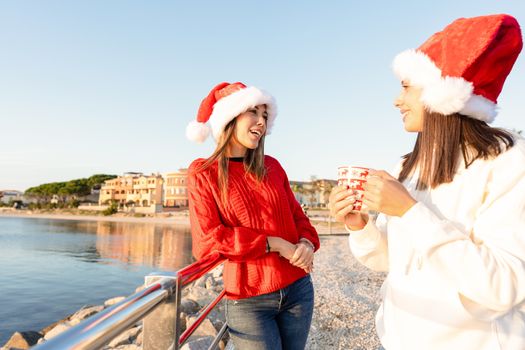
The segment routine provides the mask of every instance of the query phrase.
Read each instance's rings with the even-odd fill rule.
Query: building
[[[163,199],[163,177],[159,174],[153,174],[148,176],[141,173],[129,172],[122,176],[106,181],[100,190],[99,204],[104,205],[113,201],[118,203],[123,206],[134,206],[145,207],[162,205]]]
[[[333,187],[337,185],[337,180],[321,179],[314,179],[308,182],[296,181],[290,181],[290,185],[293,192],[297,201],[301,204],[307,205],[311,207],[326,207],[329,201],[329,196]]]
[[[302,205],[304,204],[305,205],[309,204],[310,200],[311,184],[312,183],[301,181],[290,181],[289,183],[296,200]]]
[[[337,186],[337,181],[328,179],[317,179],[313,181],[312,180],[312,184],[315,189],[315,197],[317,204],[317,206],[322,207],[327,207],[329,201],[329,197],[331,192],[333,188]]]
[[[176,172],[168,173],[164,175],[164,201],[163,203],[164,207],[188,207],[188,200],[187,179],[188,169],[180,169]]]
[[[23,201],[23,192],[14,190],[4,190],[0,191],[0,200],[3,204],[7,204],[12,203],[16,201]]]

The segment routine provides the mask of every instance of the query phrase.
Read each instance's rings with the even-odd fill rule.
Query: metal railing
[[[195,321],[187,327],[186,331],[181,335],[180,313],[181,293],[182,289],[206,273],[225,261],[218,253],[214,253],[172,274],[153,274],[146,277],[146,287],[116,304],[96,314],[57,336],[31,349],[36,350],[81,350],[100,349],[118,335],[144,318],[143,331],[143,350],[149,350],[179,349],[223,297],[226,293],[223,291],[206,307],[201,312]],[[226,322],[217,335],[209,349],[215,349],[227,329]]]

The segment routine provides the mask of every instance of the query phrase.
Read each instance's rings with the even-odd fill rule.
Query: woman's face
[[[253,149],[257,148],[262,137],[266,132],[266,125],[268,117],[268,114],[266,110],[266,105],[258,105],[241,114],[237,118],[235,128],[229,145],[230,155],[232,157],[243,157],[248,149]]]
[[[424,106],[420,99],[421,95],[422,89],[414,86],[411,86],[409,81],[405,80],[401,81],[402,87],[401,92],[394,102],[395,106],[400,109],[405,130],[409,132],[420,132],[423,130]]]

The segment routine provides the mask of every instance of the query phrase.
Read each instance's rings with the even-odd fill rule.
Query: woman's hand
[[[314,250],[310,242],[301,241],[296,245],[296,249],[290,261],[291,264],[298,267],[303,269],[307,272],[310,272],[310,266],[312,266],[314,257]]]
[[[296,249],[296,245],[291,243],[288,241],[282,238],[274,236],[268,236],[267,238],[271,253],[272,252],[278,252],[282,256],[288,260],[290,260],[294,255]]]
[[[403,185],[395,178],[385,171],[371,169],[367,181],[363,186],[365,190],[364,193],[363,204],[370,210],[374,210],[388,215],[401,217],[417,202],[409,193]]]
[[[297,245],[293,244],[286,240],[282,238],[273,236],[268,236],[267,238],[271,253],[272,252],[277,252],[283,257],[290,261],[292,265],[299,267],[303,269],[308,273],[312,271],[313,267],[313,248],[306,242],[301,241]]]
[[[329,198],[329,206],[331,215],[335,217],[336,221],[344,223],[349,228],[353,230],[359,230],[363,228],[368,221],[368,214],[353,211],[353,206],[356,200],[356,194],[345,186],[338,186],[333,188]]]

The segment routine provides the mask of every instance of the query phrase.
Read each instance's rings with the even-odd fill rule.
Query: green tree
[[[116,178],[118,176],[114,175],[100,174],[97,174],[93,175],[87,179],[87,183],[90,188],[100,188],[100,187],[105,181]]]
[[[105,216],[109,216],[114,214],[118,212],[118,203],[114,201],[112,201],[110,205],[101,213]]]
[[[59,195],[63,202],[70,200],[76,199],[79,197],[85,196],[90,194],[93,188],[98,188],[108,179],[116,178],[116,175],[101,174],[97,174],[87,178],[76,179],[65,182],[56,182],[43,184],[38,186],[29,188],[25,191],[25,195],[33,197],[45,202],[49,202],[54,195]]]

